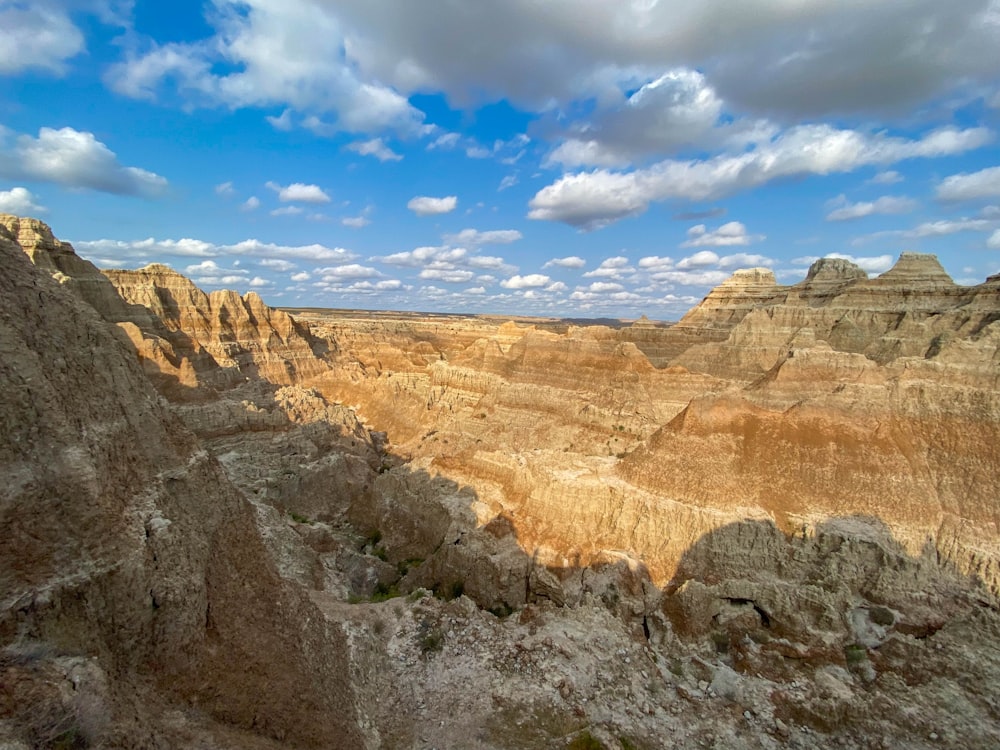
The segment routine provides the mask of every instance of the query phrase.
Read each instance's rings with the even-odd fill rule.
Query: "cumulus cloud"
[[[432,280],[437,280],[448,283],[464,283],[471,280],[476,276],[472,271],[461,269],[424,268],[418,275],[419,279]]]
[[[241,206],[242,210],[247,211],[253,211],[260,207],[261,203],[259,199],[255,196],[250,196]]]
[[[434,263],[440,264],[447,263],[453,263],[464,258],[468,252],[465,248],[450,248],[442,246],[422,246],[410,251],[405,251],[392,254],[388,256],[373,258],[387,264],[414,267],[420,267]]]
[[[296,266],[296,264],[286,260],[271,258],[265,258],[258,263],[263,267],[275,270],[281,272],[287,272],[293,270]]]
[[[597,268],[583,274],[584,278],[602,277],[619,279],[634,272],[634,268],[630,267],[628,258],[621,256],[615,256],[604,260]]]
[[[445,235],[445,240],[451,244],[464,245],[470,247],[477,247],[492,244],[509,244],[524,238],[519,230],[498,230],[480,231],[475,229],[467,228],[456,234]]]
[[[377,278],[383,276],[380,272],[373,268],[355,264],[325,267],[316,269],[316,273],[320,275],[323,281],[329,283],[342,281],[346,279],[354,279]]]
[[[743,246],[762,240],[763,235],[749,235],[744,224],[736,220],[722,225],[714,230],[709,231],[704,224],[699,224],[690,228],[687,233],[688,238],[680,247],[702,247]]]
[[[914,210],[917,204],[914,200],[905,197],[893,196],[883,196],[873,201],[849,203],[844,195],[842,195],[830,202],[830,206],[838,206],[825,216],[827,221],[847,221],[865,217],[875,214],[903,214]]]
[[[687,161],[668,159],[646,168],[627,172],[614,172],[603,169],[566,175],[538,192],[530,202],[529,219],[559,221],[587,230],[597,229],[627,217],[643,213],[651,202],[673,199],[710,200],[760,186],[779,178],[849,172],[863,165],[889,163],[910,158],[927,158],[961,153],[988,143],[993,135],[985,128],[957,129],[945,127],[914,140],[842,130],[822,124],[797,126],[751,151],[734,155],[723,154],[707,159]]]
[[[945,7],[935,0],[913,0],[902,14],[895,2],[844,3],[831,0],[789,4],[755,0],[733,4],[724,0],[689,2],[580,3],[576,0],[471,5],[458,14],[447,0],[400,5],[389,15],[376,3],[353,0],[336,4],[343,20],[353,28],[346,53],[362,73],[403,91],[440,90],[461,107],[506,98],[523,107],[536,110],[578,99],[617,103],[623,90],[634,90],[683,63],[706,74],[723,99],[736,101],[741,108],[787,118],[849,113],[897,111],[934,98],[960,81],[969,85],[996,85],[997,10],[982,0],[959,0]]]
[[[395,152],[386,144],[382,138],[376,138],[365,141],[355,142],[348,145],[347,148],[361,155],[372,156],[382,162],[391,161],[399,161],[403,159],[403,156]]]
[[[371,220],[364,215],[360,215],[355,217],[345,217],[341,219],[341,225],[352,228],[362,228],[371,224]]]
[[[83,35],[68,16],[65,10],[42,3],[22,4],[5,3],[5,7],[0,8],[0,75],[10,75],[34,68],[58,75],[65,73],[67,61],[84,51],[85,47]]]
[[[360,75],[356,65],[344,57],[346,31],[336,12],[318,3],[291,3],[274,0],[215,0],[205,18],[216,30],[212,37],[192,42],[160,44],[150,41],[127,54],[125,61],[111,66],[104,79],[113,90],[128,97],[153,99],[164,95],[169,84],[190,105],[241,107],[283,106],[307,114],[302,123],[322,135],[337,131],[364,132],[392,129],[402,133],[420,133],[423,117],[402,94],[374,78]],[[320,120],[320,115],[335,114],[334,121]],[[291,125],[291,117],[283,114],[279,120]]]
[[[232,181],[228,181],[216,185],[214,188],[214,192],[218,195],[224,197],[231,197],[236,193]]]
[[[1000,197],[1000,166],[995,166],[971,173],[963,173],[952,175],[944,179],[936,188],[936,197],[943,201],[968,201]]]
[[[278,199],[282,202],[301,202],[315,204],[322,204],[331,202],[330,196],[321,188],[314,184],[294,183],[284,186],[269,181],[266,186],[278,194]]]
[[[586,264],[586,261],[578,256],[570,256],[562,258],[553,258],[546,262],[541,268],[546,269],[552,267],[557,267],[577,269],[583,268]]]
[[[600,109],[589,122],[576,126],[583,133],[568,138],[547,157],[547,164],[558,164],[564,167],[597,166],[607,167],[624,166],[646,154],[669,152],[684,146],[691,146],[703,143],[723,112],[723,103],[701,73],[692,69],[678,68],[669,71],[640,87],[617,106]]]
[[[48,210],[36,202],[36,197],[24,187],[15,187],[7,191],[0,191],[0,212],[24,216],[44,213]]]
[[[500,282],[500,284],[503,288],[515,290],[537,288],[545,287],[551,283],[550,277],[540,274],[531,274],[523,276],[517,274]]]
[[[987,247],[991,249],[996,249],[1000,250],[1000,229],[996,229],[988,239],[986,243]]]
[[[140,168],[122,165],[115,154],[91,133],[67,127],[57,129],[42,127],[37,138],[24,134],[11,138],[12,132],[0,125],[0,176],[10,179],[24,179],[55,183],[74,188],[87,189],[115,194],[154,198],[165,194],[168,183],[164,177]]]
[[[424,196],[418,196],[408,200],[407,207],[418,216],[425,216],[445,214],[454,210],[457,206],[457,196],[449,196],[440,198]]]

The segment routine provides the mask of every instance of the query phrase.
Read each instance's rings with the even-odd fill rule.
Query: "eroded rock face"
[[[344,644],[300,591],[283,583],[260,541],[251,507],[229,482],[218,463],[162,404],[129,347],[87,302],[34,266],[10,230],[0,227],[0,411],[3,421],[0,466],[6,479],[0,492],[0,682],[19,685],[16,693],[0,698],[1,732],[35,743],[52,743],[71,730],[86,744],[132,747],[185,744],[185,731],[217,738],[223,746],[244,746],[238,738],[248,732],[301,747],[359,746],[360,736],[352,714],[352,689],[343,678]],[[161,720],[161,711],[197,704],[204,713],[204,725]],[[64,685],[78,684],[85,706],[64,698]],[[39,699],[23,706],[26,695]]]
[[[930,257],[904,255],[893,271],[873,280],[847,261],[820,260],[798,286],[779,286],[766,268],[737,273],[673,329],[643,321],[623,327],[453,317],[313,317],[307,326],[249,296],[203,292],[167,268],[99,274],[38,222],[8,218],[0,241],[21,263],[0,264],[1,400],[6,422],[0,462],[11,480],[0,494],[0,675],[17,690],[0,694],[0,741],[36,743],[52,727],[29,716],[92,717],[80,730],[109,746],[327,747],[561,747],[586,729],[605,744],[656,747],[666,735],[676,747],[827,747],[992,746],[1000,742],[996,701],[982,687],[1000,682],[996,504],[1000,280],[959,288]]]

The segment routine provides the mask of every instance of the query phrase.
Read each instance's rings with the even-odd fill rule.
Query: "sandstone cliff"
[[[313,314],[307,323],[266,307],[255,295],[207,294],[164,266],[103,275],[37,221],[5,217],[0,228],[0,407],[4,416],[0,463],[10,479],[0,497],[0,740],[19,748],[65,742],[113,747],[561,747],[595,738],[606,747],[702,747],[991,747],[1000,743],[997,685],[1000,680],[996,503],[1000,278],[969,289],[953,284],[931,257],[904,254],[894,270],[874,280],[846,261],[819,261],[801,284],[784,288],[762,268],[738,273],[673,328],[642,322],[622,328],[461,318]]]
[[[256,532],[253,509],[228,481],[219,464],[163,406],[126,342],[73,292],[88,288],[82,283],[63,286],[32,264],[12,232],[0,227],[0,411],[3,415],[0,465],[6,479],[0,492],[0,709],[0,737],[41,746],[177,747],[204,741],[228,747],[292,745],[310,747],[359,746],[350,685],[343,679],[344,644],[299,590],[282,583]]]

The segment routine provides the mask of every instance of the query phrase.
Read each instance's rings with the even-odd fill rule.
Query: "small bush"
[[[390,584],[388,585],[379,583],[376,587],[371,597],[370,601],[375,602],[381,602],[401,596],[395,584]]]
[[[844,647],[845,661],[849,665],[859,664],[867,659],[867,651],[864,646],[857,644],[851,644]]]
[[[584,731],[571,740],[567,746],[567,750],[606,750],[605,745],[594,737],[589,731]]]
[[[427,630],[420,638],[419,646],[422,653],[426,655],[430,653],[439,651],[443,649],[444,641],[444,635],[440,628],[434,627]]]
[[[307,517],[294,512],[289,511],[289,515],[295,523],[312,525],[316,522]]]

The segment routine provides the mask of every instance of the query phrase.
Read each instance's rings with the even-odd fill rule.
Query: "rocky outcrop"
[[[1000,680],[999,512],[995,497],[1000,410],[1000,278],[969,288],[954,285],[931,257],[904,255],[892,271],[875,280],[845,260],[820,260],[801,284],[780,287],[766,268],[737,273],[673,328],[641,320],[631,326],[437,316],[309,313],[308,323],[267,307],[254,295],[206,294],[164,266],[101,275],[37,221],[6,218],[0,228],[0,413],[4,413],[0,465],[8,481],[0,493],[0,686],[0,738],[0,744],[131,747],[564,747],[569,741],[652,748],[668,736],[676,747],[989,747],[999,743],[997,703],[988,687]]]
[[[0,696],[0,736],[38,746],[178,746],[207,741],[224,747],[269,746],[360,746],[350,686],[343,676],[344,642],[300,591],[283,583],[259,539],[252,508],[230,483],[218,463],[164,407],[125,341],[91,307],[32,263],[12,232],[0,227],[0,411],[3,415],[0,466],[6,479],[0,497],[0,684],[17,688]],[[202,719],[186,720],[182,712],[196,705]]]
[[[259,378],[278,385],[302,384],[327,370],[328,366],[314,352],[308,330],[294,321],[287,313],[267,307],[254,291],[242,296],[230,291],[219,291],[206,294],[185,277],[162,265],[154,264],[136,271],[105,271],[106,275],[124,300],[137,309],[149,310],[166,329],[175,353],[195,361],[202,352],[207,353],[218,367],[232,374],[234,379]],[[129,320],[135,323],[142,329],[141,321]]]

